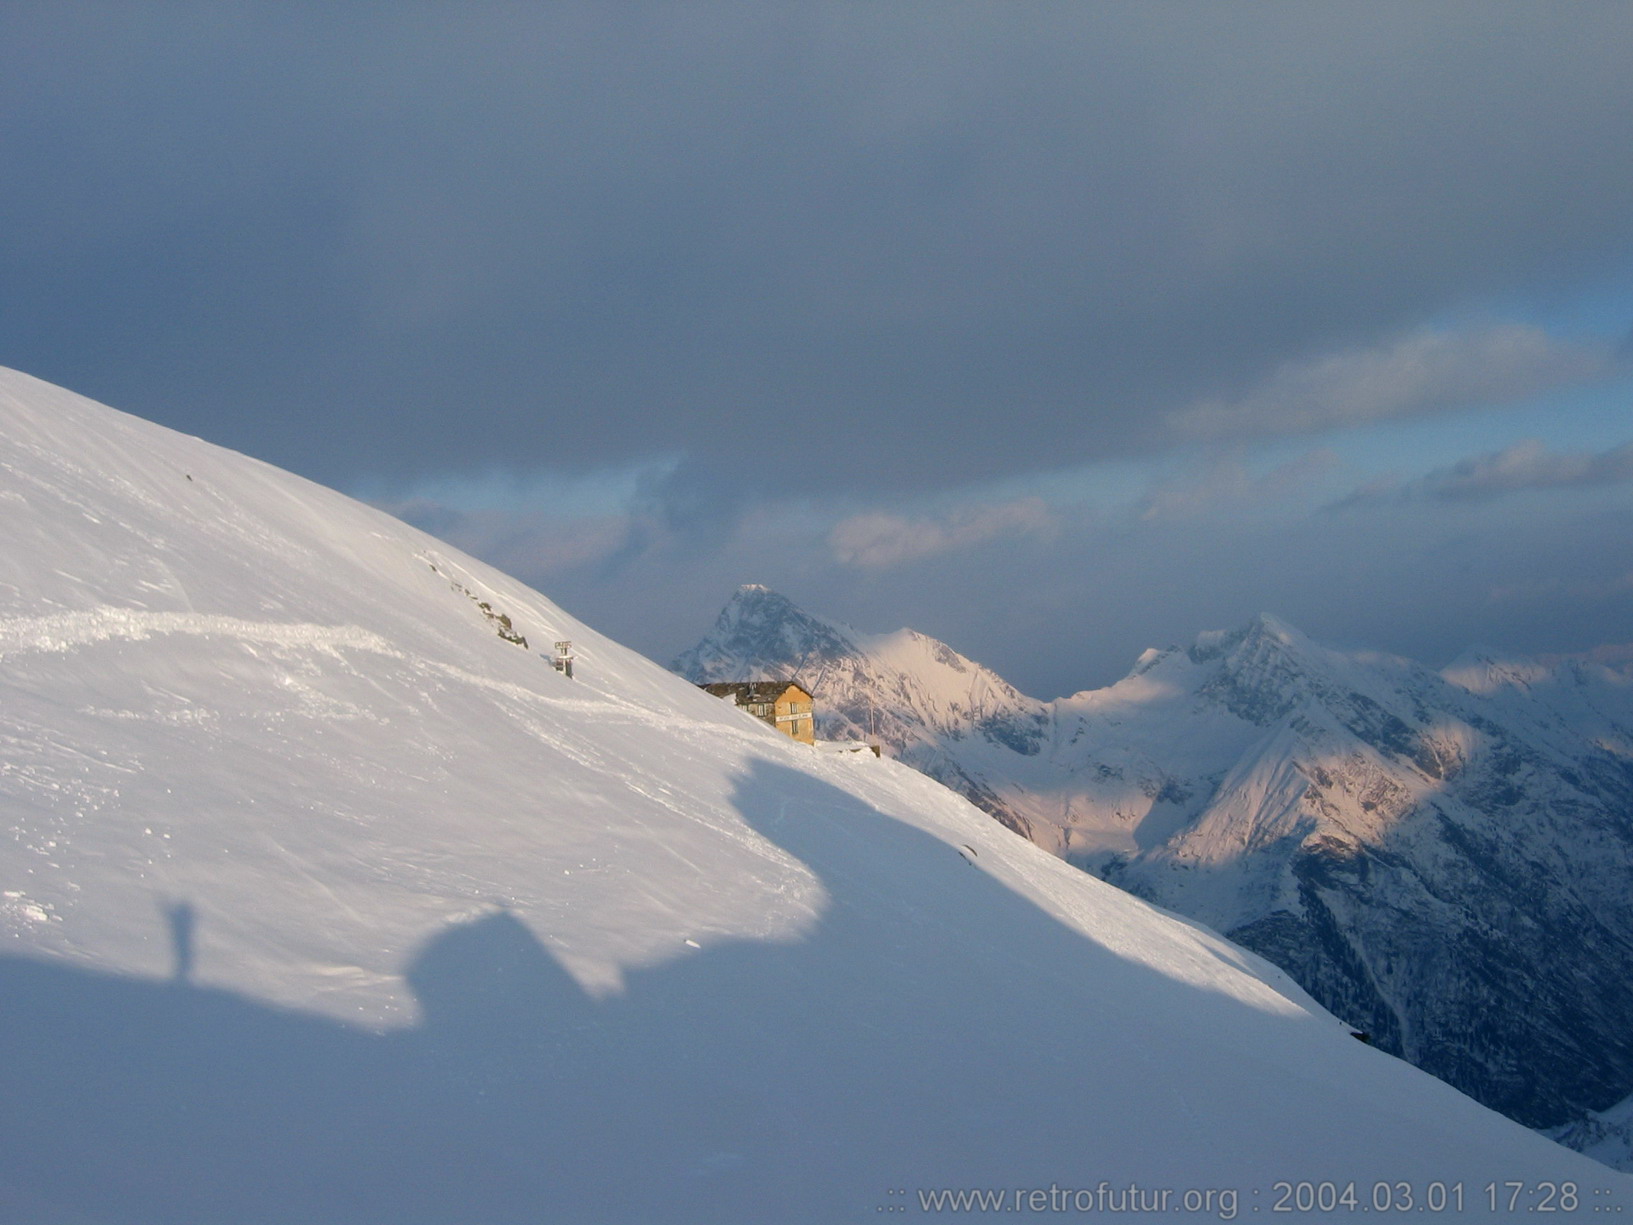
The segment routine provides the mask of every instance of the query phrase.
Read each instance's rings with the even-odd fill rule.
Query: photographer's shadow
[[[1145,1099],[1139,1071],[1070,1056],[1086,1022],[1105,1011],[1095,985],[1116,975],[1119,1011],[1181,1016],[1196,990],[1126,961],[1054,920],[956,849],[803,772],[760,762],[738,784],[732,802],[745,821],[815,874],[822,899],[791,940],[723,939],[626,975],[623,993],[591,997],[517,915],[502,909],[439,932],[416,953],[404,975],[422,1010],[418,1026],[382,1036],[189,982],[195,917],[188,906],[172,982],[141,981],[34,960],[0,957],[0,1095],[8,1104],[0,1142],[0,1220],[406,1222],[829,1220],[871,1210],[887,1186],[1048,1183],[1077,1142],[1047,1122],[1075,1114],[1107,1088],[1123,1110]],[[1137,1177],[1151,1159],[1131,1147],[1123,1167]]]

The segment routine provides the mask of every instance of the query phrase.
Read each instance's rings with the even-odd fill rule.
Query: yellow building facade
[[[730,699],[739,707],[801,743],[814,744],[814,705],[812,695],[796,683],[783,681],[751,681],[704,684],[700,687],[716,696]]]

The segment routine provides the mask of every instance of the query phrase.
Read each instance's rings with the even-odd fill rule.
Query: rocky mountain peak
[[[912,631],[866,636],[811,618],[768,591],[746,591],[733,599],[742,658],[797,664],[825,632],[842,636],[847,653],[807,668],[819,692],[819,724],[832,739],[877,739],[890,754],[961,792],[1001,822],[1087,871],[1218,928],[1291,971],[1318,998],[1392,1050],[1529,1125],[1549,1124],[1624,1097],[1633,1080],[1633,1044],[1625,1036],[1633,998],[1633,913],[1624,884],[1633,841],[1633,679],[1588,664],[1569,670],[1473,651],[1440,674],[1394,656],[1329,648],[1273,614],[1198,636],[1190,646],[1147,650],[1119,684],[1047,704],[1026,697],[952,649]],[[722,649],[720,629],[698,649]]]
[[[1261,613],[1247,623],[1233,629],[1205,631],[1199,634],[1188,652],[1193,661],[1200,664],[1219,659],[1248,660],[1272,650],[1291,655],[1304,653],[1313,646],[1306,636],[1287,622],[1268,613]]]
[[[673,669],[697,683],[802,676],[812,667],[855,653],[857,648],[840,626],[807,613],[786,597],[760,584],[744,584],[735,591],[708,633],[699,643],[674,660]]]
[[[1211,668],[1212,674],[1198,692],[1220,703],[1237,716],[1258,725],[1266,725],[1287,715],[1312,689],[1311,675],[1319,670],[1319,648],[1289,623],[1263,612],[1248,623],[1233,630],[1202,632],[1187,653],[1193,664]]]
[[[1549,675],[1549,669],[1527,658],[1507,656],[1483,646],[1472,646],[1439,673],[1448,682],[1472,693],[1488,696],[1504,689],[1515,689],[1527,693],[1531,686]]]

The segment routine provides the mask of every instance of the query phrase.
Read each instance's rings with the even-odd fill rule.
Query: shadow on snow
[[[1274,1018],[1222,994],[1198,991],[1082,938],[936,840],[807,775],[763,763],[740,782],[734,802],[752,826],[808,865],[822,881],[828,903],[814,930],[796,943],[727,942],[627,975],[627,991],[605,1000],[588,997],[519,918],[503,912],[442,931],[420,948],[405,973],[424,1015],[417,1028],[380,1035],[190,982],[194,913],[184,902],[168,909],[178,973],[169,981],[139,980],[28,958],[0,958],[0,1218],[16,1221],[522,1222],[620,1220],[791,1221],[873,1215],[890,1187],[1047,1184],[1109,1172],[1152,1179],[1209,1151],[1226,1167],[1253,1138],[1254,1100],[1286,1122],[1287,1106],[1265,1088],[1263,1047],[1297,1045],[1309,1018]],[[1240,1142],[1175,1103],[1197,1070],[1172,1054],[1190,1047],[1217,1070],[1202,1096],[1230,1093],[1245,1130]]]

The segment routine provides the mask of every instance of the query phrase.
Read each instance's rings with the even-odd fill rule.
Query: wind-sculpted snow
[[[401,657],[385,639],[358,626],[328,626],[243,620],[239,618],[185,613],[139,611],[125,608],[103,607],[84,611],[47,616],[0,620],[0,659],[31,652],[61,653],[86,645],[112,640],[139,641],[158,635],[216,636],[272,646],[313,648],[331,651],[344,647]]]
[[[1000,829],[957,795],[897,763],[833,746],[801,746],[579,624],[537,593],[385,516],[259,464],[149,426],[18,375],[0,378],[0,532],[0,1222],[133,1222],[823,1222],[868,1219],[939,1189],[1141,1187],[1230,1199],[1243,1216],[1283,1179],[1466,1184],[1464,1217],[1485,1216],[1480,1188],[1493,1179],[1572,1180],[1592,1204],[1628,1204],[1629,1185],[1358,1041],[1278,970],[1205,929],[1111,888]],[[494,628],[499,617],[532,644],[571,638],[579,664],[571,680]],[[969,708],[987,718],[1010,699],[994,685]]]
[[[1118,685],[1045,703],[1023,697],[969,660],[953,675],[936,662],[949,650],[934,643],[909,656],[879,648],[880,640],[845,629],[849,653],[827,659],[816,693],[819,729],[837,737],[857,737],[871,724],[890,752],[966,795],[1005,824],[1091,873],[1226,932],[1287,969],[1321,1001],[1392,1050],[1529,1125],[1550,1125],[1622,1100],[1633,1087],[1633,687],[1626,675],[1577,661],[1550,668],[1473,651],[1440,675],[1400,658],[1331,651],[1271,616],[1230,631],[1206,631],[1187,649],[1148,650]],[[717,631],[687,657],[721,670],[783,667],[782,644],[820,636],[820,622],[759,589],[744,589],[722,619],[759,627],[760,638],[724,644]],[[1003,695],[997,706],[981,709],[976,693]]]
[[[238,618],[187,613],[147,612],[121,608],[101,608],[52,616],[0,620],[0,660],[32,653],[66,653],[81,647],[115,640],[136,642],[162,635],[223,639],[243,644],[321,653],[337,658],[352,650],[406,663],[417,671],[496,691],[528,703],[570,707],[593,717],[614,710],[648,724],[659,724],[662,718],[643,705],[603,693],[594,701],[574,698],[569,692],[550,693],[484,676],[433,659],[411,655],[362,626],[328,626],[304,623],[250,621]]]

